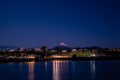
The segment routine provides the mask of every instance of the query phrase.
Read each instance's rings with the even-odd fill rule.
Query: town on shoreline
[[[24,62],[33,60],[37,61],[50,60],[92,60],[90,59],[99,60],[107,60],[116,59],[120,59],[120,49],[118,48],[113,49],[105,48],[101,48],[96,46],[83,48],[70,48],[66,45],[62,43],[61,42],[60,46],[57,46],[52,49],[47,49],[47,47],[45,46],[39,48],[27,49],[22,48],[10,49],[9,48],[0,50],[0,63],[3,62],[15,62],[19,61]]]

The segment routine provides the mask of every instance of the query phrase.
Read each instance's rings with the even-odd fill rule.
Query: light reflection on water
[[[96,68],[95,61],[93,60],[90,61],[91,68],[91,72],[94,73],[96,72]]]
[[[55,60],[57,61],[52,61],[52,71],[53,69],[52,74],[52,80],[62,80],[63,76],[64,78],[65,76],[65,75],[69,74],[69,67],[68,63],[71,63],[68,61],[63,61]],[[35,66],[34,68],[35,62],[27,62],[28,66],[28,80],[35,80],[35,79],[34,75],[37,73],[34,73],[34,70]],[[90,61],[90,68],[91,76],[91,80],[95,80],[96,68],[95,61],[93,60],[94,61]],[[49,68],[48,65],[49,62],[44,62],[44,65],[45,69],[44,70],[47,75],[50,75],[46,73],[49,73],[47,72]],[[72,72],[74,75],[76,70],[75,66],[75,63],[73,60],[72,65]],[[66,77],[70,77],[68,76],[66,76]],[[45,79],[47,79],[46,77]]]
[[[29,70],[28,75],[28,79],[30,80],[34,80],[34,66],[35,62],[28,62],[28,72]]]
[[[91,79],[94,80],[95,80],[96,68],[95,60],[91,60],[90,62],[91,70]]]
[[[68,61],[53,61],[53,80],[61,80],[62,77],[61,76],[61,69],[63,72],[62,73],[64,73],[64,71],[66,71],[68,68]]]
[[[52,80],[61,80],[61,75],[63,75],[63,73],[66,73],[66,71],[68,69],[68,61],[59,61],[60,60],[52,61],[52,70],[54,71],[52,72],[53,74],[52,74]],[[27,62],[27,65],[28,65],[28,80],[35,80],[35,75],[36,73],[34,71],[35,66],[34,65],[35,65],[35,62]],[[46,74],[49,75],[49,74],[47,74],[48,73],[47,71],[48,71],[49,67],[48,67],[48,64],[49,62],[44,62],[45,69],[44,69]],[[63,71],[61,72],[61,71]],[[61,74],[62,73],[62,74]],[[42,76],[41,76],[42,77]],[[47,76],[46,76],[47,77]],[[46,79],[46,78],[45,79]]]
[[[59,80],[59,72],[60,62],[58,61],[53,61],[53,80]]]
[[[0,80],[32,80],[120,80],[119,73],[120,75],[120,62],[118,61],[93,61],[95,60],[89,61],[61,61],[55,60],[57,61],[49,61],[39,62],[35,62],[19,63],[12,63],[0,64]]]

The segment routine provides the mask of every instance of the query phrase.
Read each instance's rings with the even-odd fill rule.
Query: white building
[[[77,49],[72,49],[71,52],[77,52]]]
[[[42,48],[35,48],[34,51],[37,52],[42,52],[44,51],[40,49]]]
[[[60,52],[66,53],[67,51],[68,50],[63,50]]]

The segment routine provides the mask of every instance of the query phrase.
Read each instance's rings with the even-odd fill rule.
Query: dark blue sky
[[[119,0],[0,0],[0,46],[16,46],[23,47],[27,48],[34,47],[48,46],[50,48],[57,45],[61,42],[64,42],[72,47],[78,47],[92,46],[97,45],[95,46],[114,48],[120,48],[120,4]]]

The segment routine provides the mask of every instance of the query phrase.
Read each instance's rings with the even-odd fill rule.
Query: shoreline
[[[16,58],[10,59],[12,58],[8,59],[6,59],[2,58],[4,59],[0,58],[0,63],[18,63],[29,62],[33,61],[37,62],[50,61],[58,60],[63,61],[61,60],[74,61],[88,61],[92,60],[101,61],[107,61],[116,60],[120,60],[120,57],[78,57],[74,58],[53,58],[39,59],[32,59],[20,58]]]

